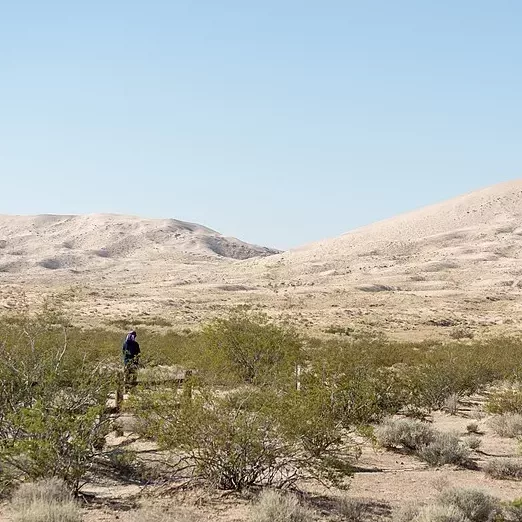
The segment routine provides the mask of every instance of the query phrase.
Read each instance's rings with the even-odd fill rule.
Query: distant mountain
[[[152,262],[156,259],[179,261],[183,259],[246,259],[257,256],[268,256],[279,252],[273,249],[249,244],[234,238],[226,237],[206,227],[172,219],[144,219],[136,217],[108,214],[76,215],[0,216],[0,273],[15,273],[72,270],[81,271],[107,267],[134,261]]]

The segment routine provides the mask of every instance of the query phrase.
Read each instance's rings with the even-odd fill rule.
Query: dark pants
[[[136,386],[137,380],[138,363],[133,359],[124,362],[124,390],[127,392],[129,388]]]

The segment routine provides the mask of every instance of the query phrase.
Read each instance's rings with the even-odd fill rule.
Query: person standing
[[[141,353],[139,344],[136,340],[137,334],[134,330],[127,334],[125,341],[122,347],[123,360],[124,364],[124,390],[128,392],[128,388],[137,385],[137,372],[139,365],[140,352]]]

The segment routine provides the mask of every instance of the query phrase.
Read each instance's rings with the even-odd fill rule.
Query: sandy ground
[[[475,413],[482,410],[482,397],[475,397],[461,402],[457,415],[435,412],[429,420],[439,430],[459,434],[464,441],[467,436],[466,427],[471,421],[477,422],[480,430],[481,447],[472,456],[476,469],[464,469],[453,466],[431,468],[413,456],[401,454],[374,447],[361,439],[362,455],[357,464],[358,470],[351,481],[348,495],[353,498],[363,500],[369,505],[365,520],[387,520],[394,510],[410,502],[426,502],[435,497],[442,488],[454,486],[479,489],[505,501],[510,501],[522,497],[522,485],[520,481],[495,480],[487,477],[482,469],[485,463],[494,458],[503,457],[522,459],[518,442],[514,439],[502,438],[494,434],[489,425],[490,417],[481,413],[479,421]],[[159,512],[162,520],[168,521],[186,520],[180,515],[197,517],[193,520],[213,520],[227,522],[246,522],[251,512],[254,494],[247,493],[243,495],[199,489],[165,494],[165,488],[146,487],[109,480],[85,486],[84,492],[96,496],[82,509],[85,522],[137,522],[156,521]],[[318,520],[335,520],[335,498],[342,493],[334,489],[329,490],[317,485],[303,483],[301,493],[304,501],[316,510]],[[127,447],[154,455],[154,444],[138,441]],[[8,507],[4,505],[0,510],[0,520],[11,521],[11,516]],[[112,445],[119,445],[132,433],[126,432],[123,438],[112,437],[108,442]]]
[[[26,302],[37,304],[45,295],[61,292],[71,315],[78,323],[97,324],[121,318],[133,322],[160,316],[177,328],[197,328],[205,321],[240,305],[288,318],[304,330],[315,333],[350,328],[360,333],[380,330],[393,337],[419,339],[430,337],[448,338],[457,329],[469,330],[478,335],[500,335],[522,331],[522,180],[493,187],[350,232],[342,236],[280,254],[266,248],[249,245],[197,225],[171,220],[150,220],[114,215],[14,217],[0,216],[0,310],[15,311]]]

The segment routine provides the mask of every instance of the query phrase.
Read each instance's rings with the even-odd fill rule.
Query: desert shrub
[[[455,507],[463,513],[467,520],[474,522],[486,522],[493,519],[495,515],[499,512],[500,504],[497,499],[481,491],[473,489],[457,488],[449,488],[442,491],[436,500],[439,505]]]
[[[503,504],[502,517],[503,521],[508,522],[522,522],[522,498],[520,498],[508,503]]]
[[[468,434],[480,434],[480,431],[479,426],[477,422],[471,422],[466,426],[466,430]]]
[[[268,490],[261,493],[260,497],[252,507],[250,518],[250,522],[312,522],[314,518],[313,512],[308,508],[302,505],[297,497],[293,494],[284,494],[279,491]]]
[[[507,389],[499,390],[491,394],[485,408],[490,412],[496,414],[513,413],[522,414],[522,386],[518,385]]]
[[[489,421],[490,426],[496,434],[502,437],[515,438],[522,436],[522,414],[505,414],[492,417]]]
[[[496,458],[486,463],[484,470],[487,475],[495,479],[508,480],[522,480],[522,461],[518,459],[502,458]]]
[[[461,510],[457,507],[452,505],[428,504],[420,509],[413,520],[416,522],[469,522],[469,520]]]
[[[430,442],[416,451],[418,457],[432,466],[438,466],[450,464],[465,466],[469,464],[469,449],[461,443],[458,437],[454,434],[450,433],[436,432],[434,439]]]
[[[14,522],[80,522],[81,518],[79,507],[72,497],[70,492],[67,488],[66,484],[58,479],[51,479],[34,483],[29,483],[23,484],[13,496],[11,504],[12,513]]]
[[[392,513],[392,522],[412,522],[418,515],[423,506],[419,503],[410,503],[412,502],[402,505]]]
[[[187,396],[183,398],[171,391],[153,392],[137,394],[132,401],[131,407],[143,424],[143,433],[156,440],[162,448],[176,451],[181,457],[177,467],[190,471],[193,477],[223,489],[240,489],[250,486],[273,486],[281,488],[292,485],[301,478],[317,478],[341,485],[342,480],[352,472],[350,464],[359,455],[342,443],[338,428],[329,422],[323,423],[324,417],[315,418],[308,412],[304,417],[294,413],[305,411],[294,397],[281,399],[278,394],[249,388],[223,394],[210,391],[204,388],[196,388],[192,399]],[[309,426],[310,419],[315,425]]]
[[[243,383],[261,385],[274,385],[285,379],[293,378],[296,364],[299,360],[302,346],[302,341],[294,329],[287,325],[274,323],[269,320],[268,316],[261,314],[252,315],[245,312],[234,312],[228,318],[218,319],[204,328],[202,338],[206,357],[201,361],[209,376],[231,383]]]
[[[435,440],[436,432],[431,426],[426,423],[409,419],[386,419],[375,431],[377,441],[385,448],[404,448],[415,451],[426,446]]]
[[[458,395],[453,393],[445,399],[444,406],[444,410],[446,411],[451,415],[455,415],[458,413],[458,409],[460,397]]]
[[[82,479],[92,466],[95,456],[100,452],[110,425],[110,419],[106,409],[107,393],[113,388],[111,373],[103,373],[100,366],[91,362],[69,342],[68,327],[64,324],[56,324],[56,315],[48,315],[31,320],[25,319],[3,326],[1,333],[3,340],[0,357],[0,470],[2,474],[8,473],[11,481],[17,478],[35,480],[44,477],[61,477],[75,492],[79,489]]]
[[[451,338],[456,340],[469,339],[473,339],[474,335],[472,331],[468,328],[460,327],[456,327],[450,332],[450,336]]]
[[[482,442],[481,438],[475,435],[471,435],[465,439],[465,443],[468,448],[475,451],[479,449],[482,443]]]
[[[478,490],[459,488],[447,488],[442,491],[434,501],[426,505],[412,504],[407,505],[396,511],[393,516],[393,522],[485,522],[497,519],[501,511],[501,506],[499,500]]]
[[[341,516],[343,521],[352,522],[359,522],[367,516],[369,512],[369,506],[367,501],[360,499],[350,497],[345,494],[337,499],[337,510]]]

